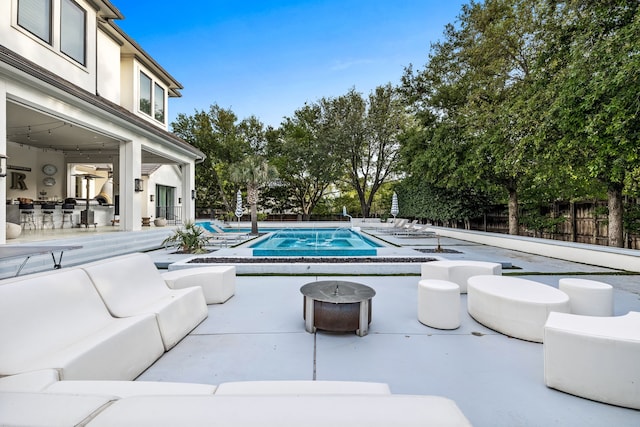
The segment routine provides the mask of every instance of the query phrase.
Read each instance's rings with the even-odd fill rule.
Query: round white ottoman
[[[613,287],[608,284],[592,280],[573,278],[563,278],[559,280],[559,289],[569,295],[571,311],[572,314],[595,316],[613,316],[614,303],[613,300]]]
[[[439,329],[457,329],[460,325],[460,287],[455,283],[443,280],[427,279],[418,281],[418,320],[422,323],[428,326]]]

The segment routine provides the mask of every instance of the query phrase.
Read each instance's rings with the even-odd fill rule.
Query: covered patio
[[[417,321],[417,285],[419,275],[376,275],[376,266],[372,263],[359,274],[331,277],[365,284],[375,289],[377,295],[372,299],[373,314],[368,336],[360,337],[351,333],[340,334],[318,331],[312,334],[306,332],[302,314],[303,301],[299,288],[309,282],[328,279],[321,276],[238,276],[235,296],[222,305],[209,305],[209,317],[181,342],[140,376],[138,380],[181,381],[215,384],[232,381],[279,380],[337,380],[387,382],[393,393],[441,395],[453,399],[474,426],[533,426],[554,425],[599,426],[603,425],[634,426],[640,422],[640,412],[592,401],[547,388],[544,383],[543,345],[508,337],[484,327],[469,316],[466,309],[466,295],[461,295],[461,328],[448,331],[430,328]],[[462,259],[501,262],[514,266],[504,270],[502,274],[517,275],[556,287],[561,277],[591,278],[614,285],[615,316],[640,310],[640,301],[637,274],[550,258],[447,238],[441,238],[441,248],[457,253],[432,254],[443,259]],[[391,238],[407,248],[434,250],[437,243],[435,238]],[[162,259],[165,251],[157,251],[154,255]]]

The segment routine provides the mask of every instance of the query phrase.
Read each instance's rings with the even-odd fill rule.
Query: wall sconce
[[[142,184],[142,180],[137,178],[135,179],[134,180],[134,191],[137,192],[141,192],[143,191]]]
[[[178,204],[181,204],[182,203],[182,199],[180,196],[178,199]]]
[[[150,200],[152,203],[155,199],[153,194],[151,194],[150,196]]]
[[[195,200],[196,196],[196,192],[195,189],[192,189],[191,192],[191,199],[194,200]]]
[[[7,161],[8,157],[5,155],[0,154],[0,177],[6,177],[7,175],[6,170],[7,172]]]

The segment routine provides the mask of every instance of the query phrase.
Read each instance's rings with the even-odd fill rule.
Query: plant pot
[[[157,227],[163,227],[167,225],[167,221],[166,218],[156,218],[154,221],[154,225]]]

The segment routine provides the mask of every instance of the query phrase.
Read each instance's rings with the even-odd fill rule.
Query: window
[[[151,116],[151,105],[152,107],[151,98],[151,89],[152,83],[151,79],[147,75],[140,71],[140,86],[139,103],[139,107],[140,111],[145,113]]]
[[[60,50],[73,59],[81,64],[85,64],[86,51],[85,47],[86,43],[86,11],[80,7],[72,0],[62,0],[61,5],[61,16],[60,21],[61,25],[60,42]]]
[[[51,28],[52,14],[52,0],[18,0],[18,25],[25,29],[42,40],[50,44],[52,40]]]
[[[165,118],[164,97],[164,90],[161,86],[156,83],[154,86],[154,115],[155,119],[163,123]]]

